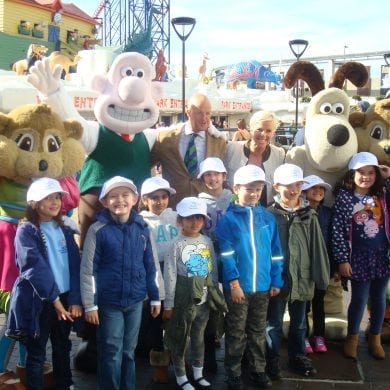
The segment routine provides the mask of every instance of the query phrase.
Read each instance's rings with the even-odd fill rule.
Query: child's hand
[[[164,309],[162,316],[162,320],[165,321],[169,320],[172,316],[173,312],[173,308],[169,308],[171,309]]]
[[[86,321],[94,325],[99,325],[99,321],[98,310],[90,310],[92,311],[85,312],[85,317]]]
[[[69,311],[71,314],[72,318],[78,318],[82,316],[83,310],[81,305],[70,305],[69,307]]]
[[[280,288],[271,287],[270,292],[270,297],[272,297],[277,296],[280,292]]]
[[[378,167],[382,177],[385,179],[389,177],[390,175],[390,167],[389,167],[385,165],[378,165]]]
[[[154,319],[155,318],[160,314],[161,306],[162,305],[151,305],[151,315]]]
[[[349,262],[347,262],[339,264],[339,271],[342,277],[347,277],[347,278],[352,276],[352,268]]]
[[[231,288],[231,296],[233,303],[237,303],[239,304],[244,302],[245,300],[245,296],[241,287]]]
[[[71,313],[65,309],[61,301],[59,299],[52,303],[56,311],[58,320],[68,320],[72,322],[73,322],[73,319]]]

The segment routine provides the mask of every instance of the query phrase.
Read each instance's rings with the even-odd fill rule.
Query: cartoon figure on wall
[[[78,206],[79,198],[79,191],[74,175],[80,170],[84,160],[85,152],[79,140],[82,134],[82,125],[73,120],[63,121],[45,104],[19,106],[6,115],[0,113],[0,262],[0,292],[2,305],[0,311],[6,313],[9,300],[10,292],[19,273],[15,261],[14,240],[19,220],[24,217],[26,206],[26,197],[27,189],[32,180],[41,177],[49,177],[59,179],[64,190],[70,194],[63,199],[63,214]],[[6,371],[9,358],[15,343],[5,336],[3,329],[0,340],[0,372],[23,382],[25,355],[24,349],[20,349],[19,363],[16,368],[19,378]],[[51,367],[47,367],[45,384],[48,386],[53,384]],[[75,225],[69,217],[66,222],[75,230]]]

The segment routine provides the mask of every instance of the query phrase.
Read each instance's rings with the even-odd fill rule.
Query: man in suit
[[[187,106],[186,113],[188,117],[188,121],[175,127],[159,132],[151,152],[151,157],[152,165],[160,163],[162,167],[162,175],[176,191],[176,195],[171,198],[171,206],[175,206],[183,198],[189,196],[196,196],[201,192],[205,190],[204,184],[197,178],[199,163],[208,157],[218,157],[222,159],[224,154],[227,142],[224,134],[216,129],[211,123],[211,104],[207,96],[197,93],[189,99]],[[196,159],[188,162],[188,153],[192,142],[194,142],[196,151]],[[193,164],[196,168],[194,170],[187,164]]]

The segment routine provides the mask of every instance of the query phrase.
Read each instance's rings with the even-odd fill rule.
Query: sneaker
[[[308,377],[315,375],[317,371],[312,365],[311,360],[309,359],[305,356],[297,356],[294,358],[290,358],[289,361],[289,368],[293,371],[303,376]]]
[[[323,353],[327,352],[327,348],[326,346],[324,337],[320,336],[315,336],[314,339],[314,351],[318,353]]]
[[[238,377],[228,377],[226,383],[227,381],[228,389],[231,390],[242,390],[243,388],[243,384],[242,380],[240,376],[236,376]]]
[[[310,354],[314,353],[314,352],[308,338],[305,338],[305,352],[306,354]]]
[[[266,372],[257,372],[253,373],[250,373],[249,378],[250,380],[256,384],[261,388],[266,388],[272,386],[272,384],[269,378],[265,373]]]
[[[270,360],[267,359],[267,363],[265,369],[265,371],[268,377],[273,381],[274,381],[278,380],[282,378],[281,374],[281,370],[280,368],[278,359],[274,359]]]

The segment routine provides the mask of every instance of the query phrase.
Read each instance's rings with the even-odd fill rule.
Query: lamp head
[[[191,17],[176,17],[171,20],[172,25],[176,33],[181,40],[184,41],[187,39],[192,32],[196,23],[196,19]],[[189,29],[188,33],[185,32],[186,28],[187,26]],[[179,26],[181,26],[181,31],[178,30]]]
[[[301,56],[302,56],[306,49],[309,43],[307,40],[300,39],[296,39],[294,40],[290,40],[289,43],[290,48],[293,53],[297,59],[298,61]]]

